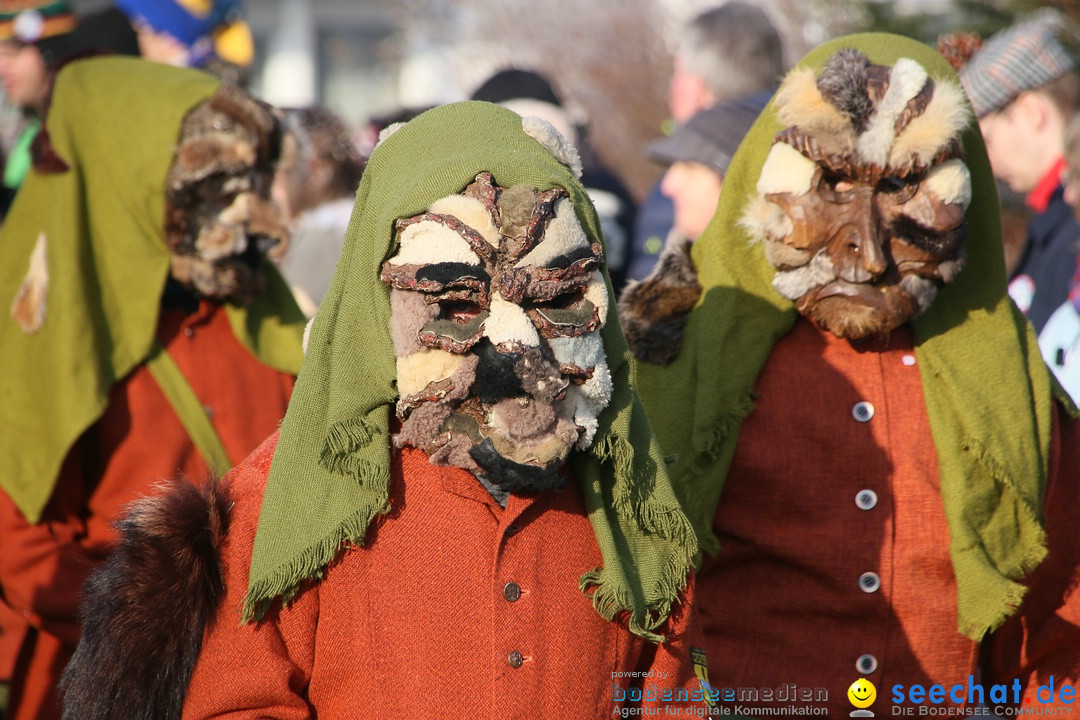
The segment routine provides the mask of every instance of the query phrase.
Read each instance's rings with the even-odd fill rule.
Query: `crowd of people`
[[[925,714],[926,701],[951,715],[1069,712],[1080,677],[1080,274],[1080,80],[1075,29],[1060,13],[1043,9],[986,38],[964,31],[942,36],[935,49],[899,34],[863,33],[829,40],[792,64],[770,15],[749,0],[731,0],[690,20],[673,55],[669,133],[642,149],[664,172],[640,203],[598,155],[557,82],[537,68],[502,67],[460,101],[371,119],[364,134],[326,107],[274,108],[245,87],[254,47],[238,0],[119,0],[110,9],[78,17],[64,0],[0,2],[0,82],[23,119],[5,148],[0,246],[0,602],[0,696],[5,720],[420,718]],[[1025,238],[1011,254],[1003,230],[1005,192],[1024,199]]]

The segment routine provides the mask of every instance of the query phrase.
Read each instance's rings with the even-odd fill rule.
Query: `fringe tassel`
[[[388,510],[385,504],[380,507],[362,508],[338,527],[333,534],[307,549],[296,559],[280,567],[272,576],[252,585],[248,591],[241,613],[241,624],[262,620],[277,598],[281,597],[282,606],[286,606],[299,591],[304,582],[321,578],[323,571],[334,559],[345,543],[362,544],[368,528],[375,516]],[[379,487],[388,488],[389,473],[375,471],[368,479],[376,492]]]

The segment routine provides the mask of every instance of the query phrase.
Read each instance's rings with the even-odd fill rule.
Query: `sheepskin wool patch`
[[[601,247],[588,239],[562,189],[540,192],[523,184],[501,189],[489,173],[481,173],[463,193],[433,202],[425,214],[398,221],[399,251],[382,266],[382,280],[391,286],[391,333],[395,349],[400,397],[396,410],[402,424],[394,442],[424,449],[434,463],[461,467],[475,474],[501,503],[509,492],[532,492],[562,487],[569,479],[559,470],[573,448],[588,448],[597,430],[597,415],[609,403],[613,387],[599,332],[608,311],[606,286],[600,271]]]

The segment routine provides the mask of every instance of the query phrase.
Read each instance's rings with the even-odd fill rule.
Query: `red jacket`
[[[60,718],[54,687],[79,638],[78,606],[80,590],[88,572],[100,562],[117,538],[113,524],[126,504],[150,492],[156,482],[182,473],[196,480],[209,474],[206,466],[147,367],[141,365],[112,388],[104,415],[81,437],[66,458],[41,522],[30,525],[7,495],[0,491],[0,580],[5,607],[0,617],[8,651],[20,653],[17,659],[0,657],[0,665],[15,664],[8,718],[18,720]],[[222,306],[206,302],[192,315],[169,312],[162,314],[157,335],[204,405],[232,461],[237,463],[277,426],[286,410],[294,378],[261,364],[236,340]]]
[[[1080,594],[1072,590],[1080,581],[1080,525],[1076,520],[1080,481],[1080,425],[1072,421],[1055,422],[1045,508],[1051,555],[1027,580],[1031,587],[1020,610],[983,647],[958,632],[956,583],[949,551],[949,534],[939,487],[937,452],[931,438],[918,365],[907,326],[893,332],[887,347],[857,351],[848,343],[801,320],[775,347],[758,378],[756,408],[741,425],[738,446],[713,523],[722,545],[718,558],[699,573],[697,594],[714,684],[735,689],[778,688],[793,684],[800,690],[825,690],[830,717],[846,716],[853,710],[846,689],[861,676],[876,685],[878,701],[869,709],[879,717],[890,713],[894,685],[921,686],[963,684],[966,705],[968,677],[985,686],[983,700],[993,684],[1011,684],[1018,677],[1036,709],[1034,690],[1053,675],[1056,686],[1080,683]],[[759,707],[786,705],[758,700]],[[956,704],[946,697],[938,710]]]
[[[702,693],[690,661],[690,645],[700,646],[700,629],[685,602],[670,616],[667,643],[657,646],[630,633],[624,622],[603,620],[578,586],[580,576],[602,562],[577,486],[532,497],[511,496],[503,510],[473,476],[462,469],[432,466],[423,452],[408,448],[392,456],[390,498],[391,511],[369,529],[365,546],[345,549],[317,583],[310,584],[285,609],[273,608],[260,623],[239,625],[238,611],[246,591],[253,539],[276,438],[271,439],[225,480],[235,504],[225,551],[227,594],[215,626],[208,632],[189,689],[183,718],[359,720],[365,718],[595,718],[612,716],[613,708],[631,706],[642,691],[660,707],[665,689]]]

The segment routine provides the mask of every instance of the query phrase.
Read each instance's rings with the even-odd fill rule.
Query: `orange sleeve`
[[[665,642],[655,647],[655,652],[650,654],[647,664],[640,668],[644,673],[641,679],[641,706],[656,709],[658,715],[664,715],[665,707],[705,709],[709,693],[704,636],[694,600],[695,578],[691,572],[681,601],[673,610],[667,625]]]
[[[237,720],[273,717],[278,720],[308,720],[315,715],[305,697],[314,658],[315,631],[318,618],[318,586],[300,593],[287,608],[276,607],[257,623],[240,624],[240,612],[247,589],[251,555],[265,481],[275,444],[269,441],[224,480],[234,503],[226,547],[222,551],[226,582],[226,595],[213,626],[205,633],[202,649],[189,685],[182,716],[183,720],[222,718]]]

